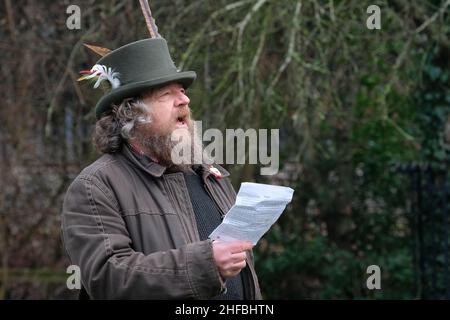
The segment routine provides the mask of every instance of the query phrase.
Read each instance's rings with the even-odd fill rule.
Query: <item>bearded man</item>
[[[80,297],[94,299],[260,299],[261,295],[253,264],[252,244],[244,241],[223,242],[211,241],[208,237],[234,203],[236,194],[228,178],[229,173],[220,166],[180,164],[171,157],[173,148],[176,143],[201,146],[199,139],[193,135],[193,127],[186,90],[196,77],[193,71],[181,72],[177,70],[170,56],[166,41],[162,38],[153,38],[130,43],[103,56],[85,77],[97,79],[96,88],[102,83],[109,83],[111,89],[102,96],[95,108],[97,120],[93,138],[95,146],[103,155],[79,174],[70,186],[65,197],[62,212],[62,233],[64,246],[72,264],[80,266],[82,287]],[[176,131],[177,140],[172,137]]]

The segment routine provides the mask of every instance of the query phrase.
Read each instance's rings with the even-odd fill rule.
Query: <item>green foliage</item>
[[[427,51],[422,50],[425,60],[422,82],[418,90],[414,96],[418,107],[416,116],[419,127],[418,129],[421,140],[422,151],[421,154],[421,161],[430,165],[444,167],[448,158],[448,152],[450,149],[450,115],[450,62],[449,64],[450,53],[448,48],[440,48],[433,46]]]
[[[268,238],[269,242],[275,243],[285,249],[270,246],[260,251],[256,258],[259,262],[257,270],[261,281],[262,290],[266,293],[265,298],[280,299],[370,299],[374,298],[382,299],[415,298],[412,294],[413,276],[409,247],[399,248],[395,251],[376,253],[380,248],[373,248],[355,252],[340,248],[335,244],[328,241],[325,237],[320,235],[308,240],[297,240],[283,241],[272,233]],[[379,265],[381,269],[381,290],[368,290],[366,284],[367,278],[371,275],[365,272],[370,265]]]
[[[448,59],[430,60],[428,50],[420,48],[420,37],[408,39],[398,32],[398,20],[391,19],[381,38],[372,39],[359,32],[346,32],[339,42],[343,52],[336,57],[323,54],[315,59],[327,57],[326,67],[341,59],[345,65],[333,70],[335,75],[346,74],[331,87],[321,87],[321,97],[313,101],[315,106],[300,108],[303,127],[293,123],[293,127],[303,131],[297,133],[301,144],[308,140],[312,148],[301,148],[302,175],[295,182],[296,202],[279,224],[280,229],[272,231],[266,238],[268,243],[258,248],[258,265],[267,295],[272,298],[345,298],[410,299],[419,297],[415,283],[417,275],[413,261],[415,238],[412,222],[410,180],[394,170],[398,163],[433,161],[437,165],[445,165],[447,147],[443,140],[444,126],[449,113],[448,92]],[[382,290],[369,291],[365,286],[366,268],[373,264],[380,265],[382,273]],[[331,73],[325,72],[324,78],[308,73],[304,79],[315,78],[315,87],[323,86]],[[430,29],[426,36],[430,49],[439,43],[439,33],[435,33],[435,42],[428,40],[434,34]],[[352,63],[344,58],[345,50],[352,50]],[[305,85],[301,94],[310,94],[315,90]],[[321,32],[320,40],[328,37]],[[356,49],[366,45],[366,50]],[[345,72],[353,64],[355,68]],[[438,31],[448,33],[448,29]]]

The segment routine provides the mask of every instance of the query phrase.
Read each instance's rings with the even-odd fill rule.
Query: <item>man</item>
[[[67,191],[62,210],[62,234],[65,247],[72,264],[80,266],[83,297],[95,299],[257,299],[261,298],[251,252],[252,244],[244,241],[225,242],[211,241],[208,237],[235,201],[235,192],[227,177],[229,173],[219,166],[175,164],[171,156],[172,149],[176,143],[201,144],[194,135],[188,97],[185,90],[195,79],[195,72],[178,72],[170,56],[166,41],[162,38],[153,38],[130,43],[103,56],[90,71],[86,72],[85,78],[97,78],[96,87],[109,83],[110,89],[98,102],[95,110],[97,119],[94,135],[94,144],[103,155],[79,174]],[[175,131],[179,140],[172,141]]]

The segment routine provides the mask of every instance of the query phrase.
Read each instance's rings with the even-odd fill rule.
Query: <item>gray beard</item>
[[[172,141],[171,138],[172,133],[166,134],[165,135],[151,134],[146,129],[141,127],[136,133],[135,139],[140,145],[145,153],[158,161],[158,163],[166,167],[171,171],[182,171],[184,172],[189,171],[194,163],[194,150],[199,150],[203,151],[203,147],[200,138],[195,136],[193,126],[189,126],[186,134],[181,141]],[[172,158],[172,150],[177,145],[187,148],[191,147],[191,156],[188,163],[174,164]]]

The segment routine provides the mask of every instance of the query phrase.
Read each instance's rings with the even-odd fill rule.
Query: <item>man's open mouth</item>
[[[179,127],[187,127],[187,116],[181,116],[177,117],[177,119],[176,126]]]

